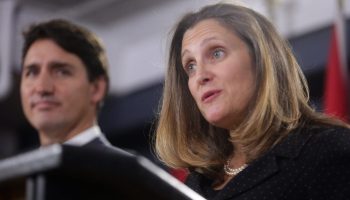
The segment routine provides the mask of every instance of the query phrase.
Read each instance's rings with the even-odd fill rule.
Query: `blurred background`
[[[166,67],[167,49],[172,28],[182,15],[190,11],[194,11],[205,5],[220,2],[215,0],[67,0],[0,0],[0,159],[39,147],[38,137],[35,132],[25,119],[22,112],[19,96],[19,87],[21,64],[22,32],[32,23],[57,18],[69,19],[88,28],[93,31],[104,41],[109,59],[110,67],[111,84],[110,91],[99,119],[102,130],[113,144],[120,147],[130,149],[155,160],[150,147],[152,134],[162,90],[162,83]],[[311,102],[319,111],[324,109],[323,103],[326,69],[329,54],[332,50],[330,45],[332,28],[339,11],[336,0],[244,0],[239,2],[258,11],[273,21],[280,33],[289,41],[308,80],[311,92]],[[350,1],[344,0],[342,7],[345,19],[350,16]],[[345,37],[349,32],[349,26],[345,26]],[[349,41],[341,43],[349,48]],[[349,24],[347,19],[344,24]],[[350,57],[347,52],[346,58]]]

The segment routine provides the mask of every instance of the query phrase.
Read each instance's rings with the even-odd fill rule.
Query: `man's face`
[[[64,50],[53,41],[48,39],[42,39],[34,42],[29,49],[24,59],[23,64],[21,87],[21,100],[25,115],[32,125],[41,133],[59,133],[72,134],[72,132],[79,132],[92,125],[96,117],[96,106],[103,97],[105,89],[100,87],[100,80],[89,82],[86,69],[81,59],[77,56]]]

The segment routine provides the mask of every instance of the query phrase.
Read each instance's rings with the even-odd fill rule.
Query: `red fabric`
[[[170,169],[170,174],[174,176],[176,178],[182,182],[185,182],[186,178],[187,178],[188,172],[186,169]]]
[[[343,120],[347,121],[348,112],[348,108],[347,106],[348,102],[347,97],[347,80],[343,79],[346,77],[342,69],[341,63],[339,43],[337,36],[336,29],[334,25],[332,32],[332,35],[326,72],[325,99],[324,104],[325,112],[330,115],[338,117]]]

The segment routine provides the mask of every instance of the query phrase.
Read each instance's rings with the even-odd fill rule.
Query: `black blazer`
[[[93,140],[82,146],[82,148],[99,149],[99,151],[104,151],[107,153],[106,151],[111,152],[116,152],[122,154],[128,155],[132,155],[133,154],[129,152],[131,151],[127,151],[123,149],[113,146],[112,145],[107,139],[104,135],[101,134],[99,137],[93,139]]]
[[[215,191],[211,189],[212,180],[207,179],[202,175],[195,172],[191,173],[186,182],[188,186],[209,199],[222,200],[226,199],[245,200],[278,200],[323,200],[321,199],[341,200],[350,199],[350,129],[335,127],[308,127],[290,134],[290,135],[262,157],[253,162],[244,170],[235,177],[221,191]]]
[[[101,132],[101,136],[100,134],[99,137],[94,138],[93,140],[82,146],[87,147],[100,147],[111,146],[110,142],[108,141],[104,135],[103,136]]]

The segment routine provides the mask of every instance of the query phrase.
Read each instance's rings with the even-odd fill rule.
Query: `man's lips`
[[[220,94],[221,90],[212,90],[205,92],[202,96],[201,98],[202,102],[207,103],[214,99],[216,97]]]
[[[33,108],[42,110],[47,109],[53,108],[59,105],[59,102],[55,101],[51,101],[44,100],[40,101],[39,101],[32,103],[31,107]]]

